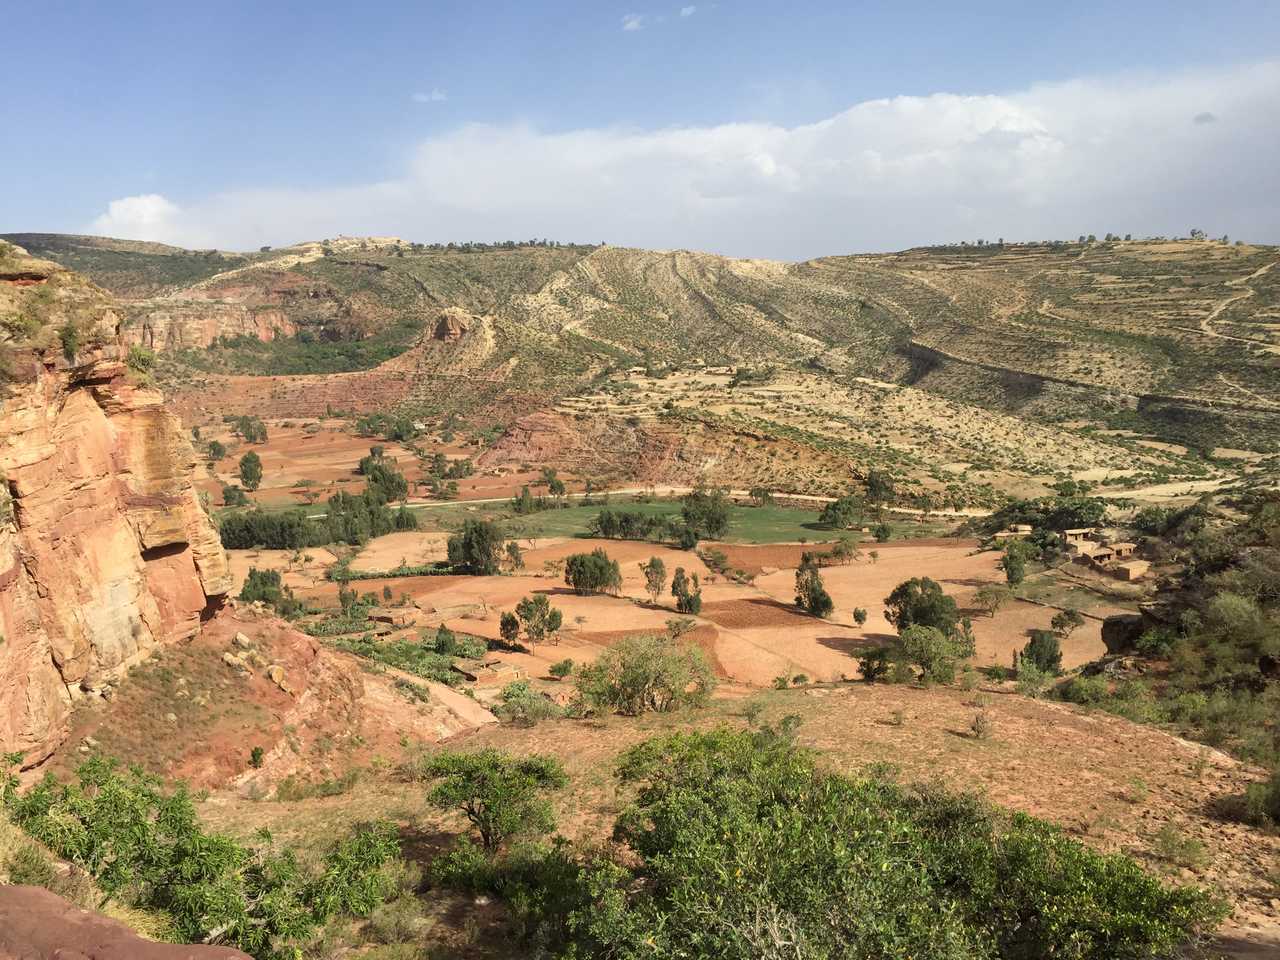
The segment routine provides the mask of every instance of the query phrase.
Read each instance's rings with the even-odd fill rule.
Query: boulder
[[[249,955],[234,949],[215,946],[165,944],[144,940],[122,923],[76,906],[46,889],[29,886],[0,886],[0,960],[250,960]]]
[[[1109,616],[1104,620],[1101,631],[1101,637],[1109,654],[1122,654],[1132,652],[1135,648],[1136,641],[1145,629],[1145,617],[1141,614],[1120,614]]]

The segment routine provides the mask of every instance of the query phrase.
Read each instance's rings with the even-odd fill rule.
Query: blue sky
[[[726,0],[718,3],[106,3],[28,3],[5,12],[7,80],[8,94],[0,100],[1,230],[107,231],[194,245],[253,246],[345,233],[395,233],[417,241],[541,236],[788,258],[1000,233],[1028,238],[1112,229],[1143,234],[1203,228],[1280,241],[1274,166],[1280,131],[1280,18],[1276,2],[1160,3],[766,3]]]

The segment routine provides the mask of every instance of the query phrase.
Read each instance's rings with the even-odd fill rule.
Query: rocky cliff
[[[0,383],[0,732],[0,751],[21,750],[26,766],[46,758],[65,735],[73,704],[87,695],[110,695],[111,680],[159,646],[195,634],[204,615],[231,586],[226,557],[192,484],[196,456],[176,417],[166,411],[161,395],[127,364],[117,308],[107,295],[73,273],[11,247],[0,251],[0,355],[7,379]]]

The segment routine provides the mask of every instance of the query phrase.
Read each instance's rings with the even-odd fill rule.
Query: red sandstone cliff
[[[203,612],[231,587],[227,563],[216,533],[191,484],[196,457],[177,418],[165,410],[160,393],[140,384],[124,363],[118,315],[109,297],[73,273],[12,248],[0,252],[0,343],[7,378],[0,381],[0,681],[0,751],[21,750],[28,766],[47,757],[65,735],[72,705],[83,696],[101,694],[117,674],[161,645],[196,633]]]

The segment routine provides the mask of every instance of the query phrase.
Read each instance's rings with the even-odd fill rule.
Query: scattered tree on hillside
[[[263,470],[261,460],[257,453],[253,451],[249,451],[240,459],[238,472],[242,487],[249,491],[257,491],[263,476]]]
[[[561,628],[563,620],[561,611],[551,606],[549,598],[544,592],[522,599],[517,605],[515,611],[523,627],[525,634],[531,645],[535,645],[555,636]]]
[[[501,530],[494,521],[467,519],[461,531],[448,539],[447,552],[449,563],[464,572],[479,576],[490,576],[498,572],[504,540]]]
[[[581,594],[607,592],[614,593],[621,589],[622,579],[618,562],[611,560],[602,548],[597,548],[590,553],[580,553],[569,556],[565,562],[565,583],[573,588],[576,593]]]
[[[699,579],[696,573],[690,578],[686,574],[683,567],[677,567],[673,575],[671,583],[671,592],[676,601],[677,612],[688,614],[698,614],[701,609],[702,600]]]
[[[505,558],[512,571],[523,570],[525,565],[523,552],[519,544],[515,540],[507,542],[505,549]]]
[[[1053,630],[1031,630],[1031,638],[1021,652],[1020,664],[1031,663],[1039,670],[1055,676],[1061,672],[1062,656],[1059,637]]]
[[[654,556],[647,562],[639,565],[645,580],[645,591],[650,595],[652,603],[656,605],[665,588],[667,575],[665,565],[661,558]]]
[[[912,625],[921,625],[933,627],[946,634],[954,632],[960,617],[955,601],[944,593],[940,585],[929,577],[913,578],[898,585],[885,600],[885,618],[901,632]]]
[[[834,611],[834,602],[826,590],[817,564],[813,558],[812,554],[806,553],[795,575],[795,604],[812,615],[822,618],[829,616]]]
[[[989,617],[993,617],[998,610],[1012,599],[1013,594],[1007,587],[999,584],[985,584],[976,591],[974,599],[979,608],[985,611]]]
[[[1085,625],[1085,620],[1082,614],[1076,608],[1068,608],[1054,615],[1050,624],[1052,631],[1060,637],[1066,639],[1076,630]]]
[[[227,453],[226,448],[222,443],[216,440],[212,440],[208,442],[207,451],[208,458],[212,462],[217,462],[225,458]]]

